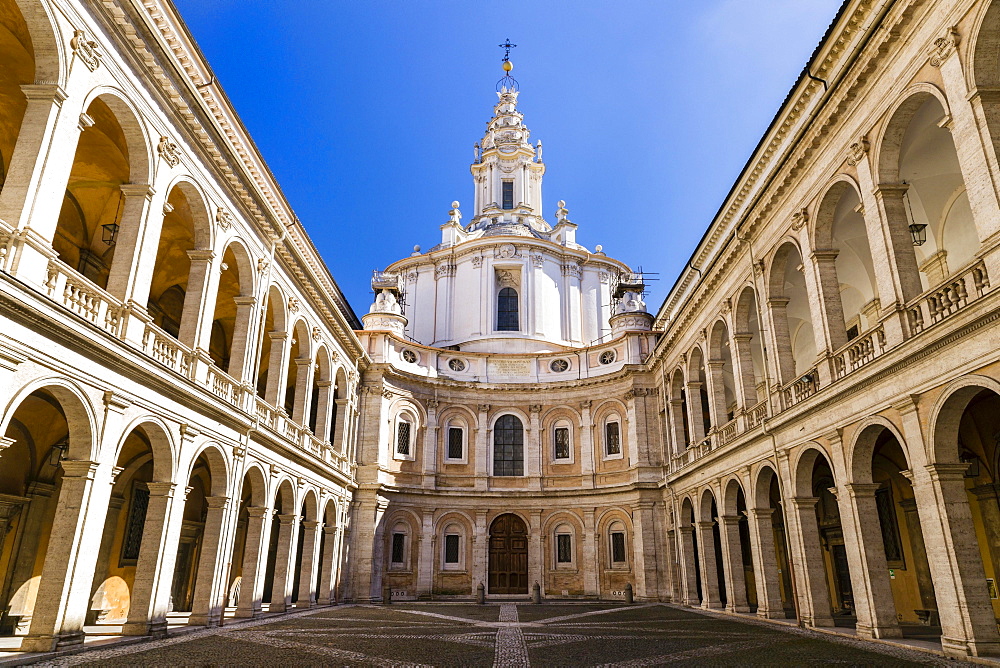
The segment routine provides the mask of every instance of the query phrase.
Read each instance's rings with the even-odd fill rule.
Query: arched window
[[[466,433],[465,424],[460,420],[455,419],[448,421],[445,436],[445,459],[451,463],[466,462]]]
[[[623,455],[621,437],[621,420],[617,414],[610,414],[604,422],[604,432],[603,436],[604,444],[604,459],[621,458]]]
[[[407,570],[409,559],[409,535],[408,525],[404,522],[397,522],[393,527],[390,536],[390,559],[389,570]]]
[[[414,443],[415,421],[408,413],[399,414],[396,424],[394,439],[394,457],[398,459],[405,459],[412,460],[414,457]]]
[[[555,568],[573,568],[575,564],[574,536],[575,532],[572,526],[564,523],[557,526],[554,532],[554,546]]]
[[[523,426],[521,420],[515,415],[507,414],[500,417],[495,424],[494,431],[493,476],[523,476]]]
[[[513,288],[509,287],[504,287],[499,292],[497,306],[497,331],[519,331],[519,307],[517,291]]]
[[[464,570],[465,566],[464,551],[464,532],[461,526],[456,523],[452,523],[445,528],[443,533],[442,550],[442,566],[444,570]]]
[[[615,521],[609,526],[608,535],[609,559],[612,568],[627,568],[626,534],[626,529],[624,525],[621,521]]]
[[[572,434],[570,424],[567,420],[560,420],[555,423],[552,431],[553,455],[554,462],[562,463],[568,463],[572,461]]]

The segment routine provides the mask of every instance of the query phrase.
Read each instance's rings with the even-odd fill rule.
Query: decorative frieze
[[[101,55],[99,51],[99,46],[97,42],[88,38],[84,30],[76,30],[70,44],[74,54],[85,64],[90,71],[94,71],[100,66],[101,60]]]
[[[176,143],[172,142],[167,136],[161,136],[157,147],[157,151],[160,157],[171,167],[176,167],[181,161],[179,149]]]
[[[229,230],[234,220],[231,214],[223,207],[218,207],[216,213],[216,222],[222,230]]]
[[[943,62],[954,52],[959,43],[959,34],[956,27],[952,26],[946,31],[945,35],[935,40],[930,50],[929,63],[934,67],[940,67]]]
[[[848,149],[848,154],[847,161],[850,166],[855,166],[864,159],[865,155],[869,152],[870,144],[866,136],[862,136],[855,142],[850,145]]]

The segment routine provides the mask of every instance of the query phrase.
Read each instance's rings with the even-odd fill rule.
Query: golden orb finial
[[[505,60],[502,65],[503,69],[508,73],[513,69],[513,65],[511,61],[507,60]]]

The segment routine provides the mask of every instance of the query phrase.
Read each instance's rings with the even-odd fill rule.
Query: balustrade
[[[193,370],[192,362],[194,355],[190,349],[168,333],[151,323],[147,323],[143,340],[143,351],[158,362],[185,377],[190,378]]]
[[[786,385],[781,391],[784,410],[793,406],[814,394],[818,388],[818,374],[814,367]]]
[[[915,335],[932,325],[942,321],[962,309],[970,303],[983,296],[991,287],[983,260],[978,260],[951,277],[942,284],[924,293],[908,304],[906,308],[910,327],[910,336]]]
[[[49,261],[45,286],[48,296],[68,309],[116,337],[120,335],[122,308],[121,303],[97,287],[88,279],[60,261],[54,258]]]
[[[834,369],[834,378],[839,379],[864,366],[881,355],[885,350],[885,337],[882,325],[852,340],[833,355]]]
[[[234,379],[217,367],[211,365],[208,371],[208,384],[213,393],[236,407],[241,407],[241,403],[243,396],[243,389]]]
[[[738,424],[736,419],[732,419],[718,430],[718,435],[719,445],[724,445],[732,441],[738,434]]]
[[[746,431],[757,427],[761,425],[767,416],[767,403],[766,400],[760,402],[746,412]]]

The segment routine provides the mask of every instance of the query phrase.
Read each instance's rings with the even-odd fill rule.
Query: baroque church
[[[564,201],[544,210],[542,144],[532,142],[506,57],[486,130],[473,149],[471,206],[453,202],[437,244],[387,265],[373,276],[374,301],[359,319],[293,211],[173,5],[165,0],[0,0],[0,653],[66,650],[94,636],[163,636],[182,629],[348,602],[407,600],[590,600],[662,602],[813,627],[852,627],[860,639],[924,638],[956,657],[1000,656],[1000,141],[1000,0],[845,0],[716,215],[658,311],[646,310],[644,274],[579,242]]]

